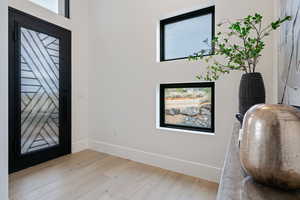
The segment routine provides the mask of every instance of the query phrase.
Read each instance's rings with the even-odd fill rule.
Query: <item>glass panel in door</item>
[[[60,39],[22,27],[20,30],[21,48],[20,52],[21,68],[20,78],[21,90],[21,154],[25,154],[39,150],[59,145],[59,60],[60,52],[59,45]]]

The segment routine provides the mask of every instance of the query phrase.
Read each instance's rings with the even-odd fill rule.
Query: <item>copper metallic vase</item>
[[[246,113],[243,124],[243,132],[240,150],[240,158],[244,170],[258,182],[268,185],[286,189],[300,189],[300,111],[290,106],[280,105],[267,105],[261,104],[253,107]]]

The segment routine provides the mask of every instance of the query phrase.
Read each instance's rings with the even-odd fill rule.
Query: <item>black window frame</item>
[[[66,18],[70,19],[70,0],[65,0],[65,13],[64,14]]]
[[[211,38],[213,39],[215,35],[215,6],[211,6],[202,9],[183,14],[169,18],[161,20],[160,23],[160,60],[161,62],[179,60],[186,59],[189,57],[184,57],[169,59],[165,59],[165,27],[166,25],[182,21],[209,14],[213,15],[212,16],[212,28],[211,26],[212,33]],[[213,55],[214,53],[214,48],[212,45],[212,50],[210,54],[206,54],[209,55]]]
[[[65,3],[64,7],[64,11],[63,15],[61,14],[63,13],[59,13],[57,14],[61,16],[65,16],[63,17],[70,19],[70,0],[64,0],[64,5]],[[46,9],[48,10],[50,9],[46,7],[39,4],[37,4],[37,5]],[[56,12],[49,10],[52,12],[56,13]],[[32,3],[36,4],[37,3],[32,2]]]
[[[160,84],[159,92],[160,90],[159,99],[159,104],[160,102],[159,109],[159,127],[162,128],[167,128],[183,130],[190,131],[205,132],[214,134],[215,132],[215,83],[213,82],[196,82],[194,83],[180,83],[164,84]],[[179,125],[169,124],[165,123],[165,89],[169,89],[167,88],[211,88],[211,127],[209,128],[202,127],[198,127]]]

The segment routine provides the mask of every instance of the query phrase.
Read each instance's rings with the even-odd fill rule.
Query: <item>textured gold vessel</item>
[[[245,171],[257,181],[261,183],[286,189],[300,189],[300,112],[296,109],[292,107],[283,105],[269,105],[261,104],[253,107],[247,112],[243,124],[243,132],[240,150],[240,157],[242,165]]]

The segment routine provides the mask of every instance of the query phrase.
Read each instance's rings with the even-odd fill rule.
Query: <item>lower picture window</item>
[[[214,82],[206,82],[204,83],[189,83],[167,84],[160,84],[160,127],[171,128],[213,133],[214,131]]]

